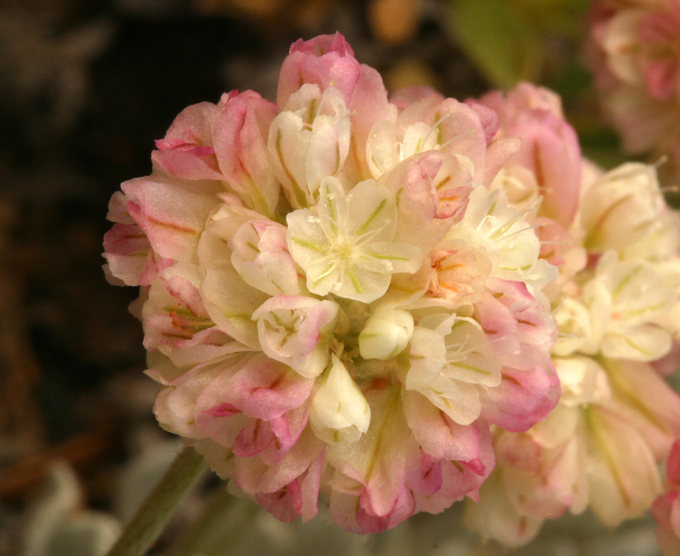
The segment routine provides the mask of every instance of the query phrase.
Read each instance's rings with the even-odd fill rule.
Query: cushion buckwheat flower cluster
[[[609,120],[621,134],[623,147],[628,153],[651,153],[655,156],[669,155],[676,175],[680,175],[680,0],[594,0],[591,12],[591,39],[588,52],[588,58],[595,75],[595,83],[603,94],[602,103]]]
[[[479,502],[468,521],[487,533],[503,520],[499,538],[510,545],[528,537],[513,529],[520,520],[533,524],[570,506],[575,512],[611,492],[619,493],[625,510],[615,510],[617,520],[647,508],[658,491],[654,463],[665,456],[680,425],[678,401],[659,376],[660,363],[673,352],[680,285],[680,259],[671,238],[679,222],[663,203],[651,167],[633,164],[603,175],[582,160],[575,132],[563,119],[557,96],[524,83],[506,96],[496,93],[462,103],[419,87],[389,97],[376,70],[358,63],[343,36],[336,34],[294,43],[281,69],[276,104],[251,91],[226,93],[218,104],[202,103],[185,109],[155,146],[152,175],[126,182],[111,201],[109,217],[115,224],[104,240],[111,279],[140,288],[149,375],[162,385],[154,410],[161,425],[201,453],[216,473],[283,521],[312,519],[321,498],[340,527],[366,534],[391,528],[418,511],[437,513],[465,497]],[[607,456],[620,453],[625,443],[640,454],[615,466]],[[589,460],[594,471],[570,467]]]
[[[480,503],[467,506],[466,519],[469,526],[510,546],[531,541],[545,519],[557,517],[568,509],[577,515],[589,507],[602,523],[612,528],[628,518],[638,517],[651,506],[660,489],[658,466],[667,456],[674,439],[680,432],[680,399],[662,377],[678,367],[678,323],[680,272],[680,218],[665,205],[654,166],[630,162],[605,174],[585,160],[576,164],[582,171],[579,179],[568,186],[553,185],[554,191],[569,200],[558,224],[550,221],[539,231],[544,257],[559,268],[559,278],[543,290],[550,298],[560,337],[551,353],[562,388],[560,403],[549,416],[524,433],[496,428],[493,433],[497,467],[480,492]],[[519,87],[504,98],[493,92],[481,101],[513,116],[502,124],[530,145],[536,135],[537,106],[560,117],[559,99],[548,92]],[[539,143],[534,143],[537,158],[550,151]],[[530,186],[514,187],[527,197]],[[563,157],[557,165],[576,160]],[[576,193],[572,198],[566,193],[571,186]],[[523,127],[510,127],[518,120]]]

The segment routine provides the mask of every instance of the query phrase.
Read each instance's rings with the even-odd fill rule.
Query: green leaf
[[[542,66],[543,54],[543,45],[537,29],[525,15],[512,9],[505,0],[449,0],[451,25],[459,44],[480,70],[492,83],[503,88],[511,88],[521,80],[536,81]]]
[[[614,168],[630,160],[630,157],[625,155],[620,148],[620,141],[618,135],[612,130],[604,125],[598,124],[584,125],[580,122],[576,122],[575,128],[577,129],[583,154],[587,159],[591,160],[606,170]]]
[[[529,15],[543,31],[554,32],[579,40],[588,30],[585,21],[592,0],[508,0],[509,4],[518,10]]]

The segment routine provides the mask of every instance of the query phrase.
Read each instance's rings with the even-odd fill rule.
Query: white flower
[[[504,191],[513,207],[521,211],[526,211],[535,210],[540,203],[540,189],[535,175],[528,169],[523,166],[517,165],[512,165],[501,169],[492,182],[489,188],[491,191],[500,190]]]
[[[680,251],[680,215],[676,212],[669,209],[665,209],[646,225],[631,231],[627,242],[618,249],[620,257],[624,259],[630,259],[641,258],[654,263],[656,267],[667,266],[673,268],[673,274],[679,276],[677,255]]]
[[[364,433],[368,430],[371,414],[369,405],[357,385],[351,377],[344,365],[336,356],[332,354],[332,363],[313,399],[309,417],[310,423],[317,437],[329,443],[346,442],[355,442]]]
[[[568,358],[554,358],[554,364],[560,380],[562,392],[560,402],[564,406],[572,408],[595,403],[602,403],[610,398],[611,394],[606,373],[596,361],[588,357],[577,356]]]
[[[367,321],[358,339],[361,356],[365,359],[374,359],[385,360],[395,356],[405,349],[413,333],[414,327],[414,318],[408,311],[397,309],[387,309],[379,308]]]
[[[584,287],[584,298],[588,305],[605,304],[600,310],[591,312],[594,322],[601,320],[603,324],[594,326],[604,331],[601,348],[603,355],[616,359],[629,359],[641,361],[653,361],[665,355],[671,349],[671,334],[659,324],[667,312],[673,307],[677,300],[677,296],[670,288],[664,287],[658,274],[652,265],[642,260],[628,261],[619,261],[615,252],[609,251],[602,256],[597,266],[596,277]]]
[[[600,352],[606,357],[642,361],[653,361],[667,354],[671,347],[672,338],[667,323],[669,315],[677,307],[677,296],[673,289],[667,286],[653,265],[641,259],[620,261],[615,251],[607,251],[599,260],[594,278],[587,282],[583,288],[582,301],[567,298],[556,311],[554,317],[563,336],[554,349],[554,355],[565,356],[577,352],[594,355]]]
[[[486,187],[477,186],[470,195],[469,203],[464,217],[461,222],[452,225],[446,239],[464,239],[482,247],[487,257],[492,263],[492,276],[507,280],[522,281],[532,286],[532,293],[536,294],[542,285],[555,280],[557,276],[557,268],[539,260],[541,246],[533,227],[526,220],[524,214],[509,204],[505,192],[500,190],[490,192]]]
[[[602,325],[600,319],[594,323],[590,313],[599,313],[606,310],[605,301],[597,298],[592,299],[590,307],[584,305],[581,301],[571,298],[566,298],[560,304],[553,314],[561,335],[552,351],[555,356],[562,357],[578,352],[591,355],[597,354],[604,331],[593,329],[594,325]]]
[[[441,149],[438,143],[439,134],[436,128],[421,122],[416,122],[402,130],[393,122],[386,120],[380,120],[373,128],[367,146],[367,158],[372,175],[377,178],[400,162],[411,156],[422,152]],[[399,142],[398,137],[400,130],[403,136]]]
[[[333,334],[337,319],[339,307],[336,302],[301,296],[278,295],[270,298],[254,312],[252,318],[257,322],[259,339],[263,351],[270,357],[288,365],[305,378],[314,378],[323,372],[329,360],[329,345],[334,338]]]
[[[470,320],[441,314],[424,317],[414,331],[409,352],[410,368],[406,377],[406,388],[421,393],[456,422],[463,425],[469,424],[479,417],[481,406],[478,387],[494,387],[500,385],[503,363],[499,357],[489,349],[489,342],[478,324]]]
[[[474,176],[484,161],[486,148],[484,133],[479,117],[469,106],[453,99],[441,99],[436,95],[414,102],[393,119],[385,119],[377,121],[372,128],[366,146],[366,156],[371,173],[376,179],[387,173],[402,161],[428,151],[444,151],[452,154],[469,169],[470,175]]]
[[[329,177],[322,182],[316,211],[308,209],[295,210],[287,215],[289,249],[294,259],[305,272],[309,291],[321,296],[331,293],[341,297],[369,303],[383,295],[389,286],[392,274],[404,272],[413,273],[420,267],[423,255],[419,249],[411,245],[392,241],[397,225],[395,202],[392,195],[387,189],[379,187],[374,180],[367,180],[358,184],[346,195],[338,178]]]
[[[583,199],[580,215],[580,221],[587,234],[583,244],[590,252],[602,252],[608,249],[624,249],[631,241],[631,235],[638,236],[648,228],[654,225],[666,206],[658,184],[655,167],[640,163],[627,163],[606,174],[588,189]]]
[[[291,295],[302,293],[298,279],[297,270],[288,249],[286,239],[286,228],[278,223],[265,220],[250,220],[241,225],[233,236],[228,242],[228,246],[232,249],[231,262],[245,282],[270,295],[284,294]]]
[[[269,133],[268,145],[270,162],[278,179],[283,185],[293,207],[298,208],[307,207],[314,204],[320,184],[325,177],[336,175],[341,170],[348,155],[350,140],[350,125],[349,112],[345,103],[342,93],[333,87],[329,87],[322,93],[317,84],[305,84],[291,96],[282,112],[273,120]]]

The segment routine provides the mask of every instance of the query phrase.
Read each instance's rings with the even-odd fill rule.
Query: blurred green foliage
[[[493,85],[508,89],[521,80],[539,82],[551,64],[555,65],[555,54],[560,57],[551,46],[557,43],[569,50],[569,44],[581,43],[584,35],[584,24],[590,0],[448,0],[451,30],[460,46]],[[563,52],[563,57],[568,64],[571,52]]]
[[[536,81],[543,63],[544,51],[537,28],[519,12],[513,9],[509,3],[503,0],[450,0],[451,25],[457,41],[470,58],[493,84],[502,88],[510,88],[521,80]]]
[[[591,0],[446,0],[448,5],[449,25],[453,38],[471,61],[488,81],[490,86],[508,90],[521,81],[529,81],[549,88],[560,94],[567,118],[577,131],[584,155],[604,168],[611,168],[627,160],[621,150],[617,135],[600,117],[597,94],[593,85],[591,73],[584,63],[585,43],[588,31],[587,16]]]

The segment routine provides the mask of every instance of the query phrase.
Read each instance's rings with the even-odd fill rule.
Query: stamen
[[[439,150],[443,150],[444,149],[452,142],[469,135],[474,135],[476,131],[472,130],[471,131],[464,133],[458,135],[448,140],[444,143],[439,146]]]
[[[547,241],[540,241],[541,246],[542,245],[565,245],[570,246],[574,244],[574,242],[572,241],[551,241],[545,240]]]
[[[568,298],[566,297],[564,297],[551,311],[551,315],[554,319],[554,317],[557,312],[562,306]]]
[[[433,132],[438,129],[442,122],[444,121],[452,115],[452,112],[448,112],[448,113],[439,119],[430,129],[425,137],[423,141],[423,144],[427,143],[428,140]]]
[[[374,237],[383,231],[385,227],[390,223],[386,222],[378,228],[366,232],[359,237],[356,242],[356,246],[360,246],[371,241]]]
[[[534,230],[545,227],[548,224],[544,223],[540,223],[532,226],[528,226],[519,230],[517,230],[509,234],[503,236],[497,241],[505,241],[514,236],[529,230]]]
[[[374,155],[372,151],[371,154],[371,159],[378,170],[380,174],[381,174],[385,173],[386,169],[382,164],[379,164]],[[397,144],[397,148],[399,153],[401,153],[401,144]],[[401,158],[401,154],[400,155],[400,160]],[[370,142],[369,145],[370,147]]]
[[[667,163],[669,159],[668,155],[661,155],[657,161],[652,164],[657,171],[661,166]]]
[[[527,209],[520,214],[524,217],[530,216],[535,217],[537,214],[544,199],[544,196],[539,196],[533,204]]]
[[[573,333],[569,334],[562,332],[558,332],[558,341],[561,340],[568,339],[577,338],[580,336],[577,334]]]
[[[492,345],[499,342],[506,341],[509,336],[504,335],[485,342],[479,343],[474,346],[465,349],[467,343],[470,338],[470,334],[466,334],[466,337],[463,343],[456,349],[451,351],[451,355],[457,356],[457,358],[449,357],[449,346],[453,347],[453,344],[446,344],[447,352],[447,361],[453,361],[460,360],[465,356],[481,348]]]

